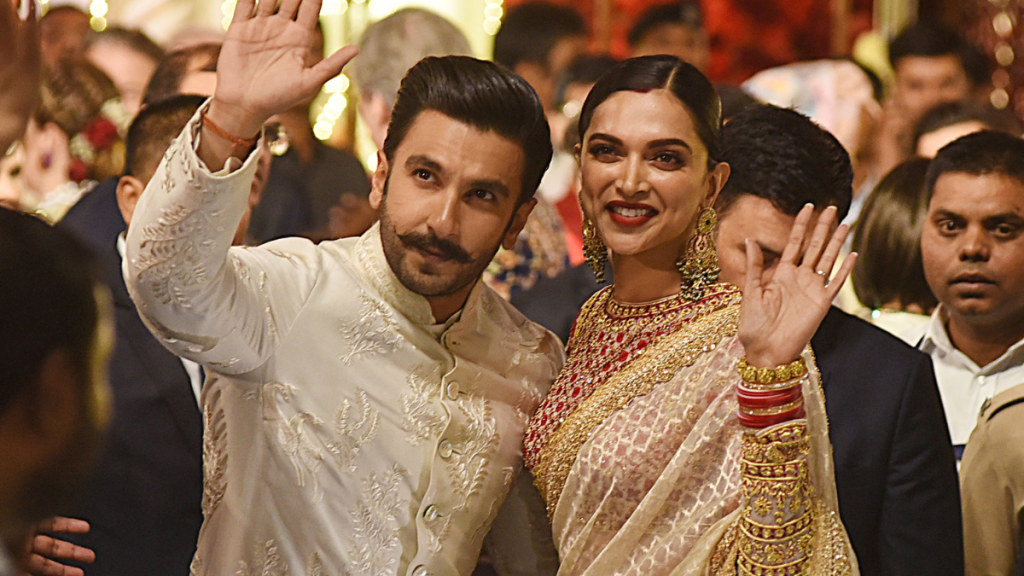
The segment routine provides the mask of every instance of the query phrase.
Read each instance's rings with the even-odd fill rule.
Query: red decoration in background
[[[832,26],[832,2],[828,0],[701,0],[705,23],[711,41],[712,55],[709,75],[713,81],[738,84],[760,70],[797,61],[829,57]],[[619,58],[628,56],[626,36],[630,27],[644,10],[666,0],[547,0],[555,3],[573,7],[581,13],[596,32],[597,3],[611,2],[612,16],[609,43],[611,53]],[[851,42],[860,33],[871,27],[873,0],[853,0],[849,25]],[[530,0],[505,0],[506,10]],[[594,48],[600,47],[601,39],[594,38]]]
[[[108,119],[104,116],[97,116],[86,125],[82,132],[95,151],[100,151],[108,149],[115,141],[118,136],[118,128]]]

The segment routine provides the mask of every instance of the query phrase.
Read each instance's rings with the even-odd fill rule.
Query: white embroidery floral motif
[[[257,543],[254,547],[252,565],[244,561],[239,561],[239,567],[236,572],[236,576],[287,576],[289,572],[288,565],[284,563],[278,552],[277,546],[272,538],[266,542],[262,547]]]
[[[399,498],[399,487],[404,477],[402,470],[397,464],[382,474],[373,474],[366,480],[356,508],[350,511],[353,530],[352,538],[355,544],[349,551],[354,575],[371,576],[394,572],[397,566],[400,554],[399,529],[406,519],[401,516],[409,503]]]
[[[376,436],[379,424],[379,412],[372,407],[366,392],[356,388],[356,402],[345,399],[335,416],[332,428],[316,415],[306,412],[297,412],[289,418],[284,412],[284,406],[290,404],[297,390],[294,386],[274,381],[263,386],[264,418],[275,431],[275,437],[292,463],[298,485],[305,488],[307,480],[313,485],[313,500],[317,501],[323,497],[317,474],[324,460],[329,455],[334,459],[338,467],[346,471],[354,470],[354,461],[361,447]]]
[[[364,292],[359,293],[360,309],[358,317],[348,322],[342,323],[340,331],[342,337],[348,345],[348,351],[339,358],[344,364],[350,364],[352,360],[360,356],[389,353],[397,350],[401,344],[402,337],[398,330],[398,325],[393,313],[389,306],[383,302],[370,297]]]
[[[306,576],[326,576],[326,572],[324,568],[322,560],[318,552],[314,551],[306,570]]]
[[[228,461],[226,430],[226,423],[223,409],[219,407],[220,391],[215,389],[211,394],[204,410],[203,459],[204,481],[204,490],[202,502],[202,508],[204,519],[209,519],[223,499],[226,489],[226,469]]]
[[[439,552],[449,530],[452,518],[467,508],[470,497],[480,490],[486,477],[486,468],[499,440],[496,423],[487,400],[478,396],[466,396],[456,404],[465,417],[463,429],[456,433],[452,455],[445,462],[448,473],[451,480],[450,488],[459,497],[454,499],[460,503],[448,513],[438,516],[432,523],[428,523],[432,547],[435,553]],[[510,482],[510,478],[506,474],[503,478],[506,483]]]
[[[403,427],[407,434],[407,441],[416,446],[428,440],[437,438],[443,431],[446,425],[445,418],[438,407],[432,402],[440,396],[441,379],[437,367],[429,364],[423,364],[415,367],[410,373],[407,379],[409,390],[400,397],[404,416]]]

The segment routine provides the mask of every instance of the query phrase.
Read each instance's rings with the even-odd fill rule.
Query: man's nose
[[[969,226],[962,238],[959,251],[959,256],[961,261],[986,261],[989,257],[991,248],[988,233],[980,226]]]
[[[461,197],[457,190],[447,189],[435,196],[435,200],[429,211],[427,225],[437,237],[449,239],[458,236],[460,227]]]

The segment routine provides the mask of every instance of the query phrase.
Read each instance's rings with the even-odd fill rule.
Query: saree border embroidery
[[[552,517],[563,488],[580,450],[589,439],[593,431],[615,412],[625,407],[635,398],[648,394],[656,385],[669,381],[681,369],[691,365],[701,356],[716,349],[721,339],[736,334],[739,317],[739,293],[732,298],[724,298],[704,314],[687,323],[673,334],[664,336],[661,340],[647,349],[624,369],[608,378],[561,423],[538,454],[533,471],[537,488],[545,501],[549,517]]]

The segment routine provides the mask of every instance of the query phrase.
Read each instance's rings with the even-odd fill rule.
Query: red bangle
[[[773,408],[783,406],[793,402],[801,398],[802,392],[801,387],[796,387],[780,391],[772,392],[765,392],[751,391],[740,386],[737,391],[737,399],[741,408],[756,409]]]
[[[249,139],[239,137],[229,133],[209,119],[208,115],[205,111],[202,116],[203,125],[211,130],[215,134],[231,142],[237,148],[251,148],[258,140],[259,134],[257,137]]]
[[[749,428],[762,429],[796,419],[803,418],[806,414],[802,403],[798,408],[780,414],[767,416],[757,416],[744,414],[742,411],[738,411],[739,420],[742,425]]]

